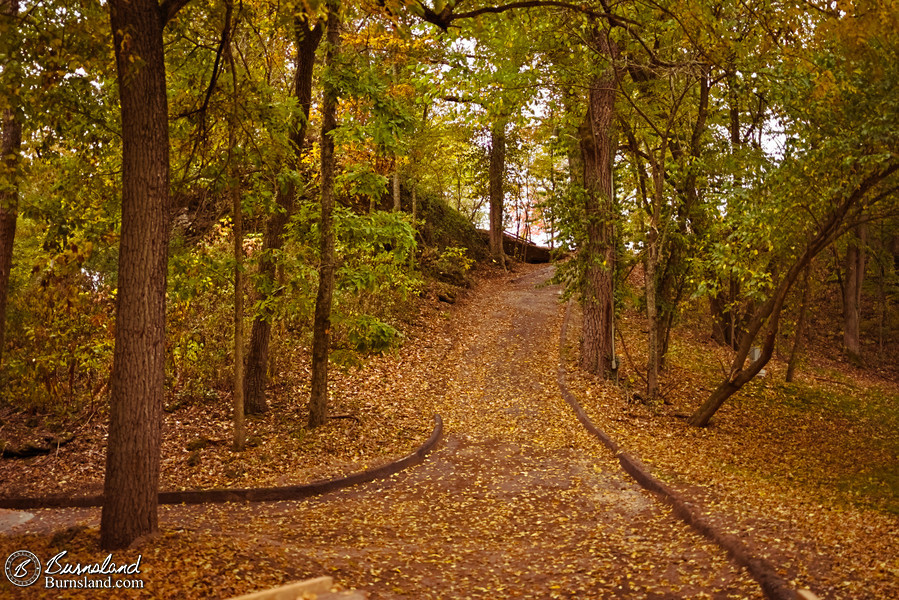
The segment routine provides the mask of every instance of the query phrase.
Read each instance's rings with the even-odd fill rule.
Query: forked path
[[[307,501],[229,508],[231,526],[236,535],[261,536],[260,543],[281,545],[286,551],[318,562],[344,584],[368,591],[373,599],[636,598],[761,598],[755,582],[728,561],[722,552],[671,516],[668,510],[621,473],[613,457],[583,430],[555,386],[561,308],[558,288],[544,285],[552,269],[528,267],[518,278],[492,283],[455,313],[457,337],[452,348],[438,364],[429,365],[436,399],[434,409],[445,418],[445,441],[422,465],[384,480]]]

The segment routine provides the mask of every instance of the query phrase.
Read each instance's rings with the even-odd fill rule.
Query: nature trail
[[[323,565],[341,584],[369,591],[372,599],[403,598],[762,598],[756,584],[718,549],[671,516],[669,510],[622,473],[611,455],[583,430],[554,385],[562,310],[558,287],[543,285],[553,271],[545,267],[523,267],[519,277],[486,283],[453,316],[457,339],[440,364],[429,365],[433,373],[434,409],[445,418],[445,443],[422,465],[384,480],[304,502],[223,507],[221,524],[237,535],[256,536]]]
[[[390,376],[405,379],[418,394],[384,398],[384,402],[408,401],[408,409],[428,420],[436,412],[444,419],[444,441],[419,465],[385,479],[304,500],[160,507],[161,543],[138,544],[132,551],[151,554],[145,558],[154,597],[221,597],[240,580],[243,589],[265,587],[274,572],[286,582],[327,574],[342,585],[368,592],[372,600],[403,599],[425,600],[532,598],[604,599],[764,598],[757,584],[719,549],[672,516],[670,510],[621,471],[615,457],[583,428],[558,390],[556,379],[563,308],[558,286],[546,285],[554,267],[521,265],[516,273],[481,281],[465,300],[443,313],[450,319],[424,339],[424,350]],[[96,523],[99,509],[40,510],[32,528],[53,530],[67,522]]]

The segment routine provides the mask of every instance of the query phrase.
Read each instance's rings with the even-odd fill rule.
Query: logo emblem
[[[37,556],[31,552],[26,550],[18,550],[10,555],[7,559],[5,565],[5,574],[9,581],[15,585],[21,587],[26,587],[31,585],[36,582],[40,575],[42,570],[41,564]]]

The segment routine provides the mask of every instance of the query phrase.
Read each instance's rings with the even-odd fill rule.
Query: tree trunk
[[[712,336],[720,344],[728,346],[734,350],[738,348],[745,330],[747,319],[753,308],[739,307],[737,301],[740,295],[740,284],[731,274],[728,279],[727,292],[719,291],[715,296],[710,298],[710,309],[713,326]]]
[[[658,395],[662,352],[661,343],[661,331],[662,325],[658,303],[659,299],[658,268],[661,261],[661,249],[665,241],[660,233],[662,216],[662,205],[664,201],[664,182],[665,178],[664,165],[668,146],[663,140],[657,156],[647,145],[647,149],[650,159],[652,183],[652,193],[650,209],[650,220],[647,238],[645,285],[648,326],[647,391],[647,402],[654,402]]]
[[[234,215],[234,256],[235,260],[234,275],[234,324],[233,355],[234,369],[233,392],[233,415],[234,425],[233,446],[236,451],[243,451],[246,435],[244,387],[244,362],[243,358],[244,338],[244,315],[243,292],[243,230],[241,196],[238,180],[239,174],[235,173],[232,191],[232,199]]]
[[[727,307],[728,303],[728,299],[726,295],[720,291],[716,294],[709,297],[709,309],[712,325],[712,337],[718,344],[723,345],[732,346],[730,339],[729,314]]]
[[[401,210],[401,198],[400,177],[398,164],[396,165],[393,173],[392,180],[393,204],[393,211],[397,212]]]
[[[505,133],[505,119],[498,119],[494,124],[491,130],[491,143],[489,157],[489,207],[490,227],[489,236],[491,253],[500,260],[501,264],[505,267],[505,258],[503,246],[503,216],[505,159],[506,146]]]
[[[154,0],[110,0],[110,12],[119,87],[122,135],[122,201],[114,357],[110,381],[111,394],[103,509],[101,519],[101,546],[107,549],[124,548],[138,537],[158,529],[157,504],[165,361],[165,301],[170,220],[168,118],[163,39],[166,11]]]
[[[335,242],[333,222],[333,194],[335,170],[334,143],[331,133],[336,127],[336,112],[339,90],[325,78],[322,107],[321,157],[321,189],[320,254],[319,283],[316,301],[313,332],[311,388],[309,404],[309,428],[323,425],[327,417],[328,399],[328,367],[330,340],[330,318],[334,280]],[[327,22],[327,46],[325,62],[327,69],[334,69],[339,41],[339,18],[335,4],[329,2]]]
[[[9,285],[17,218],[18,200],[18,174],[22,132],[22,126],[14,108],[7,108],[0,113],[0,366],[2,366],[3,353],[5,346],[6,317]],[[17,18],[19,9],[19,0],[4,0],[0,6],[0,17],[11,22]],[[17,90],[6,90],[11,99]]]
[[[728,398],[738,391],[747,383],[754,378],[769,361],[773,353],[782,308],[789,291],[800,273],[826,244],[829,237],[826,231],[820,234],[807,248],[804,254],[792,265],[771,296],[755,313],[736,351],[727,379],[720,384],[703,404],[694,413],[688,422],[692,425],[702,427],[707,426],[712,417]],[[755,339],[766,326],[768,330],[759,357],[747,366],[746,362]]]
[[[803,292],[797,322],[797,326],[785,376],[785,382],[790,383],[793,381],[803,339],[805,326],[809,293],[809,276],[810,266],[805,269],[804,273]]]
[[[656,269],[658,262],[656,236],[651,228],[645,262],[645,292],[648,327],[647,386],[647,402],[654,402],[659,391],[660,351],[660,331],[659,314],[657,302]]]
[[[394,155],[394,170],[392,176],[392,185],[393,211],[398,213],[401,209],[401,198],[400,175],[400,158],[398,155]],[[397,62],[394,61],[392,65],[392,79],[394,87],[397,83],[398,79],[398,67]]]
[[[888,303],[887,294],[887,260],[889,256],[887,245],[887,241],[884,230],[885,221],[881,221],[881,231],[880,235],[881,253],[879,260],[877,260],[879,273],[878,282],[878,347],[881,352],[883,351],[885,338],[885,329]]]
[[[704,145],[703,138],[706,131],[711,87],[708,71],[705,67],[698,79],[699,88],[698,102],[689,145],[685,146],[676,140],[670,140],[670,149],[672,156],[685,172],[683,183],[675,183],[674,187],[680,192],[681,201],[676,206],[676,225],[679,235],[671,237],[668,243],[668,255],[664,272],[660,278],[658,287],[663,301],[661,322],[662,328],[660,358],[660,366],[664,367],[671,335],[671,331],[680,302],[687,287],[685,279],[689,270],[687,263],[692,253],[695,240],[700,240],[708,229],[709,215],[701,201],[701,195],[698,185]]]
[[[860,323],[860,306],[862,286],[864,278],[866,257],[865,249],[867,229],[865,225],[859,225],[850,234],[846,255],[845,270],[845,283],[843,287],[844,345],[849,360],[854,364],[861,364]]]
[[[264,308],[255,318],[251,330],[244,385],[245,410],[246,414],[262,414],[268,410],[266,394],[272,327],[273,311],[266,302],[277,287],[275,281],[276,261],[273,255],[283,247],[283,236],[286,225],[293,211],[296,190],[292,184],[283,189],[279,189],[276,195],[277,210],[268,220],[263,243],[263,251],[259,268],[262,285],[258,291]],[[295,43],[297,50],[297,66],[294,78],[294,93],[304,114],[291,124],[290,141],[293,148],[292,169],[298,169],[301,163],[301,157],[311,105],[313,70],[316,52],[322,36],[322,27],[318,23],[314,28],[310,27],[307,15],[300,15],[295,18]]]
[[[727,345],[734,349],[738,348],[740,342],[742,315],[736,304],[739,293],[739,286],[731,273],[728,284],[729,290],[728,295],[720,291],[710,302],[710,308],[712,312],[713,330],[713,338],[720,343]],[[739,99],[736,88],[737,84],[736,68],[731,63],[724,76],[727,84],[726,93],[728,105],[728,129],[732,151],[736,152],[744,145],[741,134],[741,125]],[[742,178],[738,175],[734,175],[734,188],[739,188],[742,184]]]
[[[243,270],[243,216],[240,185],[240,173],[234,162],[233,150],[236,146],[236,132],[239,125],[239,99],[236,68],[233,54],[232,43],[233,37],[232,24],[233,0],[226,0],[226,13],[225,22],[226,39],[225,50],[232,77],[232,114],[229,130],[228,164],[232,180],[231,185],[233,224],[233,252],[235,261],[234,272],[234,307],[233,366],[234,370],[233,387],[233,449],[239,452],[244,450],[246,435],[244,397],[244,362],[243,358],[244,338]]]
[[[581,368],[593,374],[606,375],[612,369],[614,304],[613,289],[616,266],[615,262],[614,231],[616,217],[614,213],[612,171],[615,151],[612,128],[615,116],[616,82],[617,73],[610,67],[602,75],[596,78],[590,86],[586,118],[580,129],[580,145],[584,171],[585,205],[587,240],[584,248],[586,264],[585,288],[582,292],[583,327],[580,362]],[[619,50],[603,31],[595,31],[594,36],[599,52],[610,60],[614,59]]]

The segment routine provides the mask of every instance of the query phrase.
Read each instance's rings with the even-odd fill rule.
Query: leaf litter
[[[450,309],[427,306],[417,332],[400,352],[371,361],[360,371],[341,375],[334,387],[335,413],[344,410],[360,417],[330,424],[324,433],[298,434],[271,445],[265,437],[256,450],[274,455],[270,471],[246,457],[240,485],[281,483],[280,478],[335,476],[399,456],[420,444],[430,432],[432,413],[442,414],[446,439],[424,464],[381,481],[298,502],[160,507],[161,532],[116,555],[121,561],[143,555],[145,590],[128,592],[133,597],[225,597],[327,573],[346,586],[367,591],[371,598],[762,598],[756,583],[717,548],[672,517],[667,509],[620,472],[614,458],[581,428],[554,386],[561,312],[556,288],[537,286],[550,275],[545,267],[523,266],[515,281],[502,273],[480,281],[474,294]],[[47,532],[71,532],[63,546],[82,561],[103,559],[97,543],[98,510],[43,511],[13,537],[0,537],[0,553],[26,547],[43,556],[61,543]],[[723,521],[753,537],[766,526],[745,527],[752,509],[741,503],[749,493],[728,491],[724,483],[715,484],[715,510],[742,511],[744,520]],[[623,426],[594,401],[591,415],[624,441]],[[266,418],[293,432],[303,430],[274,404]],[[580,391],[611,398],[609,406],[621,410],[604,386],[590,380]],[[212,470],[205,482],[215,486],[228,481]],[[15,590],[16,597],[37,597],[37,588]],[[800,579],[805,574],[798,559],[788,564]],[[90,597],[68,589],[58,597]],[[652,447],[640,457],[655,465]],[[670,470],[689,481],[694,472]],[[207,437],[223,437],[218,428]],[[196,485],[188,478],[177,485]],[[293,453],[291,444],[307,453]]]
[[[711,342],[703,323],[689,322],[674,330],[667,366],[663,376],[664,402],[652,407],[633,401],[629,390],[640,387],[639,368],[646,363],[646,346],[638,341],[648,329],[644,317],[626,310],[619,321],[629,353],[619,374],[624,391],[577,370],[575,358],[576,325],[566,344],[568,383],[593,421],[652,469],[655,475],[699,506],[720,530],[739,535],[752,551],[780,568],[782,576],[799,588],[809,588],[822,598],[849,600],[899,598],[899,477],[890,482],[888,473],[899,473],[899,385],[894,381],[837,367],[813,347],[809,361],[794,384],[783,383],[786,364],[777,358],[767,365],[767,376],[753,381],[724,405],[706,430],[688,426],[683,417],[693,412],[723,377],[719,365],[730,364],[730,351]]]

